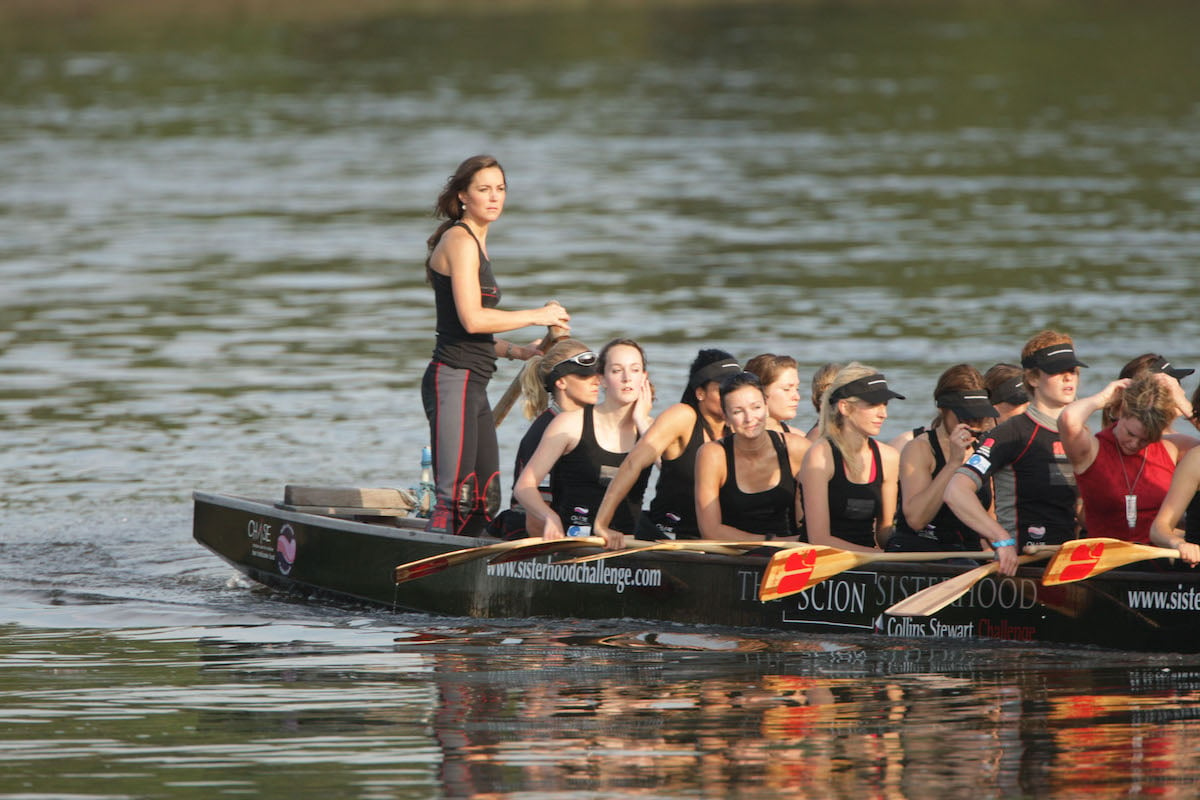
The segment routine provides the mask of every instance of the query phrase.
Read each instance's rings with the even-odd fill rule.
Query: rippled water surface
[[[792,353],[807,373],[825,361],[858,359],[881,367],[909,400],[891,404],[887,435],[927,420],[933,381],[946,365],[1016,360],[1022,342],[1042,326],[1070,331],[1089,365],[1084,388],[1099,389],[1132,355],[1157,350],[1183,366],[1200,366],[1195,258],[1200,249],[1200,11],[1192,2],[464,4],[353,2],[50,2],[0,4],[0,602],[0,798],[218,796],[491,797],[1195,796],[1197,676],[1194,659],[966,646],[943,649],[615,624],[484,624],[318,607],[252,589],[189,539],[193,488],[277,498],[284,483],[410,487],[427,433],[416,388],[432,344],[433,309],[421,266],[434,196],[459,159],[492,151],[509,170],[509,206],[488,241],[509,309],[560,299],[585,342],[632,335],[645,345],[660,398],[675,399],[698,347]],[[510,455],[523,428],[516,414],[499,431]],[[516,373],[504,363],[492,388],[497,396]]]

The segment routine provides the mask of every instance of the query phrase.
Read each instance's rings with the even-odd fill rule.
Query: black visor
[[[960,421],[975,420],[999,416],[984,390],[968,392],[947,392],[936,397],[936,404],[938,408],[944,408],[953,411]]]
[[[1151,373],[1164,373],[1178,380],[1188,376],[1196,371],[1190,368],[1179,368],[1172,366],[1165,358],[1157,358],[1147,365]]]
[[[1024,386],[1023,377],[1017,376],[1004,382],[988,393],[993,404],[1002,402],[1015,406],[1021,405],[1029,402],[1029,397]]]
[[[856,398],[873,405],[886,403],[891,399],[905,399],[905,396],[895,392],[889,388],[884,375],[877,373],[850,382],[834,390],[830,396],[831,403],[841,399]]]
[[[689,388],[695,388],[704,386],[708,383],[714,381],[720,383],[730,376],[738,374],[743,370],[737,362],[732,360],[723,359],[707,365],[692,373],[689,383]]]
[[[1088,365],[1078,360],[1073,346],[1067,342],[1042,348],[1021,360],[1022,367],[1029,369],[1039,369],[1043,374],[1054,375],[1072,371],[1079,367],[1087,367]]]

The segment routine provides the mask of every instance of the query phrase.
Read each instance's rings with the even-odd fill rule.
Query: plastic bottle
[[[423,446],[421,453],[421,465],[420,480],[417,493],[418,497],[416,516],[425,518],[430,517],[435,499],[435,490],[432,473],[432,455],[430,446]]]

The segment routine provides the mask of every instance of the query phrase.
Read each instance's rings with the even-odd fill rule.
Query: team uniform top
[[[698,413],[689,442],[676,459],[662,459],[654,497],[645,516],[654,531],[640,530],[638,538],[652,539],[670,537],[677,539],[700,539],[695,509],[695,464],[698,451],[705,441],[705,423]]]
[[[721,440],[726,456],[726,479],[719,492],[722,523],[750,533],[763,535],[766,539],[796,535],[795,512],[796,484],[791,471],[789,453],[783,436],[775,431],[767,431],[779,462],[780,479],[776,486],[760,492],[747,493],[740,490],[737,485],[732,435]]]
[[[1056,421],[1031,407],[1024,414],[1012,417],[987,433],[984,441],[958,472],[970,476],[978,487],[994,474],[1010,476],[1014,490],[1010,496],[998,495],[997,503],[1012,502],[1019,547],[1029,544],[1060,544],[1075,537],[1075,508],[1078,495],[1073,472],[1059,438]]]
[[[468,332],[461,323],[454,300],[451,278],[438,272],[430,270],[430,278],[435,297],[436,321],[436,336],[433,360],[457,369],[467,369],[489,379],[496,369],[495,340],[493,334],[473,334]],[[500,301],[501,293],[493,274],[491,264],[474,234],[467,225],[460,221],[455,223],[455,227],[462,227],[475,239],[479,252],[479,280],[481,291],[481,302],[484,308],[496,308]]]
[[[516,453],[513,479],[514,485],[536,450],[549,424],[557,415],[558,411],[551,406],[541,413],[531,424],[521,439]],[[550,476],[548,476],[539,488],[548,504],[552,496],[549,487]],[[513,497],[511,501],[512,508],[520,505]]]
[[[920,550],[969,550],[976,551],[981,549],[979,534],[961,521],[944,502],[934,516],[921,530],[917,531],[910,526],[902,512],[897,514],[895,534],[889,540],[887,549],[891,551]],[[946,464],[945,456],[937,444],[933,429],[923,429],[917,436],[924,435],[929,441],[934,460],[932,475],[937,474]],[[985,509],[992,505],[991,481],[982,481],[976,493],[977,498]]]
[[[552,472],[551,484],[553,497],[551,505],[562,521],[565,528],[577,527],[590,527],[608,486],[627,454],[605,450],[596,442],[593,415],[594,406],[584,406],[583,410],[583,426],[579,441],[573,450],[559,458]],[[627,496],[614,513],[611,528],[624,533],[633,534],[640,511],[642,499],[649,479],[650,469],[646,468],[639,476]]]
[[[1094,461],[1085,471],[1076,474],[1076,480],[1083,503],[1088,536],[1117,538],[1144,544],[1150,543],[1149,529],[1170,487],[1175,464],[1162,441],[1149,443],[1140,454],[1130,455],[1121,453],[1111,426],[1096,434],[1099,447]],[[1126,496],[1136,497],[1136,523],[1131,529],[1126,518]]]
[[[875,547],[875,524],[882,507],[883,464],[878,444],[872,439],[868,439],[872,457],[868,483],[860,484],[851,482],[845,472],[844,459],[840,450],[831,443],[830,447],[833,464],[833,474],[828,484],[828,503],[830,519],[830,530],[834,536],[865,547]]]

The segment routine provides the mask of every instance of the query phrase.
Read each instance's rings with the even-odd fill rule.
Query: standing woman
[[[636,538],[651,540],[667,538],[684,539],[700,539],[695,513],[695,456],[702,445],[723,435],[725,423],[720,400],[720,383],[728,376],[742,371],[737,361],[726,350],[701,349],[690,366],[688,382],[679,402],[661,413],[626,459],[606,490],[593,524],[593,534],[605,537],[607,549],[619,549],[624,546],[623,529],[610,527],[618,510],[641,476],[658,461],[660,470],[653,499],[648,510],[641,516]]]
[[[477,155],[461,163],[436,200],[435,217],[446,219],[428,240],[427,279],[434,291],[436,312],[436,340],[433,356],[422,382],[422,401],[431,430],[436,499],[428,530],[477,536],[498,510],[500,497],[498,443],[486,387],[496,367],[496,357],[527,359],[539,351],[494,338],[493,334],[534,326],[557,326],[569,331],[569,315],[558,303],[520,311],[502,311],[497,308],[501,293],[493,275],[485,244],[489,227],[502,213],[506,194],[505,172],[492,156]]]
[[[702,537],[710,539],[751,541],[797,538],[801,513],[796,476],[810,444],[803,435],[783,433],[769,428],[768,402],[758,375],[749,371],[729,377],[721,386],[720,394],[726,422],[732,432],[720,440],[702,445],[696,458],[696,514]]]
[[[887,404],[892,398],[905,399],[901,395],[889,389],[885,377],[875,369],[853,362],[837,373],[821,401],[820,437],[805,456],[800,473],[804,512],[809,542],[816,545],[827,545],[859,552],[870,552],[883,547],[891,534],[897,501],[899,454],[891,446],[875,441],[887,416]]]
[[[652,388],[646,373],[644,353],[638,344],[626,338],[609,341],[597,359],[605,392],[604,400],[596,405],[560,414],[550,423],[533,455],[517,480],[514,494],[526,510],[527,518],[536,518],[542,526],[542,538],[549,540],[571,535],[590,535],[594,516],[608,486],[628,454],[651,424]],[[639,477],[612,521],[613,527],[623,532],[633,533],[640,511],[642,497],[650,475],[647,468]],[[552,502],[547,505],[538,488],[541,481],[552,470]]]
[[[981,433],[993,427],[997,412],[989,400],[983,376],[970,364],[959,364],[946,369],[939,378],[933,393],[938,414],[931,426],[905,445],[900,454],[899,479],[900,512],[896,518],[896,531],[886,545],[889,551],[916,552],[965,550],[978,551],[982,549],[978,533],[958,519],[944,503],[943,497],[946,487],[956,471],[974,453],[974,445]],[[981,506],[992,511],[992,482],[984,481],[977,492]]]

